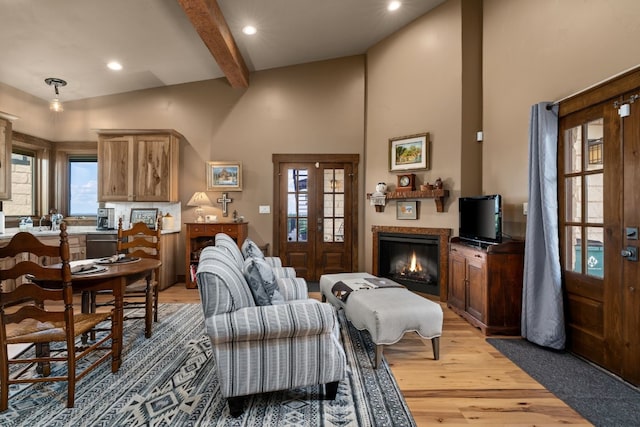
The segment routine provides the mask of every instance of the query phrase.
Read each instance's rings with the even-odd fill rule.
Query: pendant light
[[[66,81],[58,78],[46,78],[45,83],[49,85],[54,87],[55,93],[55,97],[50,103],[50,110],[56,112],[63,112],[63,106],[59,99],[59,92],[58,88],[68,85]]]

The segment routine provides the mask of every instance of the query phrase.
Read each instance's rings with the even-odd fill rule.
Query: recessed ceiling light
[[[399,1],[391,1],[388,5],[388,10],[390,11],[394,11],[400,8],[401,4],[401,2]]]
[[[118,62],[116,61],[112,61],[107,64],[107,67],[112,70],[117,71],[122,70],[123,66]]]
[[[243,33],[248,35],[252,35],[256,34],[257,30],[254,26],[248,25],[244,27],[243,26],[242,32],[243,30]]]

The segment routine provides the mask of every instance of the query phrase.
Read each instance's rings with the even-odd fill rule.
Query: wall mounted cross
[[[222,204],[223,208],[222,209],[223,217],[227,217],[228,215],[228,204],[232,203],[234,199],[228,198],[227,193],[223,193],[221,198],[217,198],[217,202]]]

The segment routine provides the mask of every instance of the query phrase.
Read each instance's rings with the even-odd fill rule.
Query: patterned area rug
[[[112,375],[109,363],[104,363],[77,384],[75,408],[66,409],[66,383],[42,383],[11,388],[8,411],[0,413],[0,426],[271,426],[275,427],[300,426],[416,426],[386,362],[375,371],[372,367],[375,352],[368,334],[355,330],[340,312],[342,339],[349,367],[347,376],[340,383],[336,400],[322,400],[321,387],[316,386],[253,396],[245,400],[245,412],[238,418],[230,417],[225,399],[220,395],[209,339],[203,335],[204,325],[200,304],[162,304],[159,311],[160,322],[155,324],[152,338],[145,340],[142,321],[125,322],[123,363],[118,373]]]

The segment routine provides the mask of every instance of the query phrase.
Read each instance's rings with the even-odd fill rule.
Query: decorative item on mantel
[[[370,205],[375,206],[376,212],[383,212],[386,204],[386,195],[387,185],[383,182],[379,182],[376,186],[376,191],[371,194],[370,201]]]
[[[439,177],[434,184],[419,185],[420,191],[393,191],[384,193],[384,199],[385,203],[391,200],[399,200],[414,199],[433,198],[436,205],[436,212],[440,213],[444,212],[444,204],[449,195],[449,191],[443,188],[443,182]],[[375,193],[367,193],[367,197],[370,201],[370,204],[376,207],[376,212],[384,212],[384,204],[378,204],[379,195]]]

